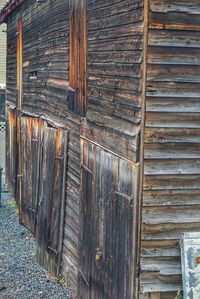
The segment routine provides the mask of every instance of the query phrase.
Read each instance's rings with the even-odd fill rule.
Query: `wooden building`
[[[2,24],[1,26],[0,24],[0,89],[1,89],[5,88],[6,78],[6,24]],[[0,0],[0,9],[5,5],[6,1],[2,0]]]
[[[80,299],[109,299],[150,298],[173,299],[181,286],[181,275],[179,243],[182,233],[200,230],[200,59],[200,0],[45,0],[10,0],[1,12],[0,22],[7,22],[7,175],[9,184],[16,196],[20,213],[20,220],[33,231],[38,242],[38,259],[49,271],[63,274],[71,288],[78,292]]]

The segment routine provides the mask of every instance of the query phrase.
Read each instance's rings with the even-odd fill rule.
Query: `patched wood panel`
[[[81,144],[82,165],[81,186],[81,225],[84,229],[81,234],[80,247],[80,268],[79,273],[80,277],[79,294],[80,298],[121,298],[132,298],[135,290],[136,266],[136,241],[137,219],[138,213],[137,209],[138,173],[138,168],[136,164],[127,161],[100,147],[82,139]]]

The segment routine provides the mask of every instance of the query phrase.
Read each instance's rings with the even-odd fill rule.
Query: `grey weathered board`
[[[22,172],[19,176],[19,180],[21,180],[21,198],[22,222],[35,234],[36,219],[38,195],[39,173],[39,162],[40,156],[41,140],[44,123],[41,119],[32,117],[21,117],[20,126],[21,124],[21,136],[20,140],[21,144],[21,156]]]
[[[7,183],[12,194],[15,195],[16,191],[16,185],[17,165],[17,161],[16,157],[17,153],[17,145],[16,124],[16,110],[8,107],[7,108],[6,130],[6,149],[7,147],[6,156],[6,173]]]
[[[68,132],[64,129],[52,127],[43,119],[27,115],[20,117],[21,135],[20,141],[21,161],[21,174],[18,174],[18,178],[21,182],[19,209],[21,210],[21,219],[24,225],[30,229],[36,236],[38,245],[37,256],[38,260],[49,272],[58,273],[60,269],[63,236],[65,191],[65,183],[66,161],[68,137]]]
[[[79,295],[81,299],[110,298],[120,299],[133,298],[135,286],[135,270],[136,244],[135,239],[136,235],[137,211],[137,186],[138,168],[136,164],[129,162],[94,144],[82,139],[81,141],[82,163],[81,188],[81,222],[80,224],[83,228],[80,240],[80,267],[79,272],[80,276]],[[98,263],[96,260],[96,254],[102,253],[102,258]]]
[[[39,196],[36,237],[38,244],[37,257],[39,262],[51,273],[58,273],[59,271],[60,264],[59,264],[62,247],[61,245],[63,236],[63,216],[64,218],[63,202],[65,199],[65,176],[66,162],[67,140],[67,131],[49,127],[45,127],[44,129],[40,159],[40,166],[41,164],[40,173]]]
[[[146,91],[146,102],[144,140],[144,176],[142,217],[140,289],[142,293],[158,292],[158,298],[174,298],[178,290],[182,288],[181,266],[179,244],[183,232],[198,232],[200,228],[200,212],[199,197],[200,175],[199,153],[200,127],[199,123],[200,117],[199,85],[200,69],[199,65],[200,33],[200,0],[180,0],[176,1],[166,0],[149,0],[148,24],[147,74]]]

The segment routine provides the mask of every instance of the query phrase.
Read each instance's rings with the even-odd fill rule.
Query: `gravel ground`
[[[30,232],[23,226],[19,224],[16,206],[12,198],[9,194],[3,194],[2,205],[0,208],[0,299],[44,299],[48,298],[57,299],[69,299],[71,298],[68,291],[54,278],[48,275],[43,268],[38,265],[35,259],[36,244]]]

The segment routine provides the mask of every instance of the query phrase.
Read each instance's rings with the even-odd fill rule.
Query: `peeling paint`
[[[182,267],[183,289],[184,299],[199,299],[200,297],[200,265],[197,258],[198,257],[200,256],[200,233],[185,233],[181,242],[181,255]]]

